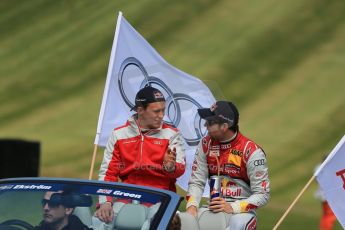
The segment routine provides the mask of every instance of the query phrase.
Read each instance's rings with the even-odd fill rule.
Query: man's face
[[[147,108],[145,110],[143,107],[139,107],[137,111],[139,123],[142,128],[151,129],[156,129],[160,127],[162,123],[165,111],[165,103],[164,101],[162,102],[156,102],[148,104]]]
[[[49,202],[52,195],[53,194],[57,192],[47,192],[44,196],[43,201],[42,199],[43,215],[43,219],[46,224],[51,224],[62,223],[67,220],[69,214],[71,214],[72,210],[71,208],[67,208],[60,204],[56,204],[52,203]]]
[[[210,122],[206,121],[205,123],[205,127],[207,128],[209,136],[213,139],[216,140],[223,140],[225,138],[225,134],[228,129],[228,125],[226,124],[222,124]]]

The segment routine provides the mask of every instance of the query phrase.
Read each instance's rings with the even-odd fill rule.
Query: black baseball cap
[[[140,89],[136,95],[135,100],[135,106],[131,109],[133,110],[138,108],[138,107],[146,105],[150,103],[166,101],[165,100],[164,96],[161,92],[161,91],[153,87],[149,86],[145,86],[144,88]]]
[[[233,126],[238,124],[239,117],[239,113],[236,107],[232,102],[224,101],[217,101],[215,105],[215,109],[213,111],[209,108],[198,109],[198,113],[201,118],[209,121],[216,120],[220,120]]]

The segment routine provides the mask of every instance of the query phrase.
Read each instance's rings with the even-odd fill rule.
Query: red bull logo
[[[222,186],[223,189],[224,187],[224,189],[232,186],[236,186],[237,184],[233,181],[231,181],[228,177],[224,177],[221,182]]]
[[[219,197],[220,194],[218,190],[216,189],[212,189],[210,193],[210,195],[211,199],[215,197]]]
[[[249,211],[257,209],[258,206],[257,206],[253,204],[248,204],[245,209],[245,211]]]
[[[237,184],[235,182],[229,181],[226,183],[226,187],[236,186]]]
[[[155,99],[164,99],[164,97],[162,93],[158,91],[154,92],[154,95]]]
[[[240,197],[242,192],[242,189],[238,187],[237,186],[236,182],[230,180],[230,179],[226,177],[222,179],[222,185],[221,194],[226,197]]]
[[[241,196],[241,192],[242,192],[241,188],[238,188],[235,190],[228,188],[226,189],[222,189],[222,195],[226,197],[239,197]]]

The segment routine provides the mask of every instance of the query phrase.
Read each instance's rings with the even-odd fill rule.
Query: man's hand
[[[209,204],[209,209],[215,213],[221,212],[225,212],[229,214],[232,214],[233,212],[233,210],[230,204],[231,203],[226,202],[224,198],[218,197],[216,197],[212,199]]]
[[[198,211],[196,207],[195,206],[191,206],[187,208],[186,212],[195,217],[197,217],[198,213]]]
[[[169,172],[173,172],[175,170],[176,158],[176,148],[174,147],[172,151],[169,147],[167,150],[164,156],[163,163],[163,167],[165,171]]]
[[[106,203],[101,204],[99,209],[96,211],[95,216],[99,218],[100,220],[104,222],[109,223],[113,220],[114,214],[114,212],[112,206],[110,202],[106,202]]]

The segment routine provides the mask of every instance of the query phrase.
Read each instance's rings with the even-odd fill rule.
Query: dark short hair
[[[138,109],[138,107],[142,107],[145,111],[149,105],[150,104],[143,104],[139,106],[134,107],[136,108],[134,109]]]

